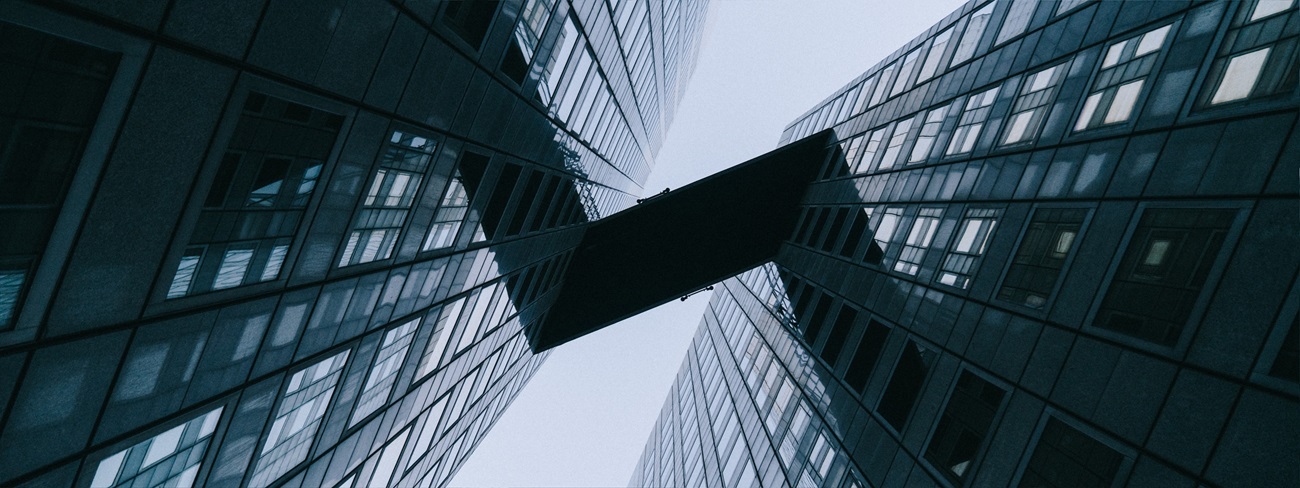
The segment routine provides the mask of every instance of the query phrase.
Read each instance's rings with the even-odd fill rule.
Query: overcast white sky
[[[956,0],[713,0],[696,70],[645,189],[647,194],[684,185],[773,149],[786,124],[964,3]],[[701,293],[684,302],[675,301],[557,348],[471,456],[450,485],[458,487],[600,487],[626,486],[710,297]]]

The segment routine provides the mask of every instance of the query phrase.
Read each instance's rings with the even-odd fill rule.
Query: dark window
[[[79,44],[36,31],[0,22],[0,87],[0,150],[0,228],[5,236],[0,241],[0,330],[7,328],[15,321],[27,287],[49,239],[59,212],[116,69],[118,54]]]
[[[1300,327],[1300,315],[1293,321],[1273,363],[1269,375],[1285,379],[1294,382],[1300,382],[1300,338],[1298,334]]]
[[[821,329],[824,326],[832,304],[832,297],[823,293],[810,316],[799,315],[801,319],[807,319],[804,335],[805,340],[810,346],[816,342]]]
[[[506,230],[506,236],[516,235],[521,231],[530,211],[534,206],[534,201],[537,197],[541,184],[544,175],[541,172],[533,171],[525,181],[524,189],[515,205],[515,210]]]
[[[510,201],[521,172],[521,167],[514,164],[507,164],[502,170],[496,181],[495,186],[490,196],[481,220],[484,229],[488,237],[494,239],[501,235],[500,226],[505,215],[506,208]]]
[[[830,210],[826,208],[818,208],[816,211],[815,223],[811,226],[809,234],[804,236],[801,242],[811,246],[817,241],[818,237],[824,229],[828,219],[830,216]]]
[[[517,84],[522,85],[525,78],[528,72],[528,63],[521,48],[517,42],[511,42],[508,46],[500,67],[501,72]]]
[[[1043,208],[1036,210],[1015,255],[997,296],[998,299],[1033,308],[1042,308],[1046,304],[1060,277],[1064,264],[1075,247],[1080,230],[1088,211],[1084,209],[1062,209]]]
[[[476,49],[480,46],[486,34],[494,16],[499,2],[483,0],[454,0],[448,2],[442,20],[455,33],[469,44]]]
[[[561,179],[553,175],[546,175],[537,205],[538,209],[528,227],[528,231],[536,231],[541,230],[548,219],[550,212],[554,211],[557,202],[556,197],[560,187]]]
[[[289,248],[341,129],[344,117],[266,95],[250,93],[245,102],[195,227],[167,291],[167,299],[274,280],[280,276]]]
[[[949,400],[925,452],[925,458],[956,485],[974,466],[978,455],[1001,404],[1006,391],[968,371],[963,371]]]
[[[923,347],[909,339],[904,348],[889,382],[881,398],[877,411],[884,419],[898,431],[902,431],[921,392],[925,381],[932,368],[937,354],[933,351]]]
[[[790,238],[791,241],[796,242],[800,242],[801,236],[806,232],[814,213],[814,209],[807,207],[803,207],[796,227]]]
[[[1144,212],[1125,252],[1097,315],[1096,326],[1162,345],[1172,345],[1177,342],[1222,246],[1228,230],[1237,212],[1233,209],[1149,209]]]
[[[1115,478],[1123,460],[1120,454],[1094,439],[1054,418],[1050,418],[1046,424],[1019,485],[1023,488],[1106,488],[1114,485]]]
[[[853,358],[845,374],[845,381],[855,390],[860,393],[864,391],[865,387],[878,360],[888,335],[890,328],[872,319],[867,326],[854,354]]]
[[[826,236],[820,245],[821,249],[828,252],[833,251],[838,241],[845,222],[849,216],[849,208],[842,208],[837,210],[831,220],[830,226]]]
[[[864,209],[860,209],[856,212],[853,212],[854,216],[853,222],[850,227],[844,243],[840,250],[840,255],[848,258],[852,258],[856,256],[863,237],[867,230],[869,221],[869,213]]]
[[[834,368],[848,335],[857,316],[857,310],[847,306],[842,306],[831,329],[826,342],[821,352],[821,356],[827,364]]]

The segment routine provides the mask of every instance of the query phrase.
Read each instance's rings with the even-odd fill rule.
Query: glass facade
[[[629,486],[1023,486],[1284,486],[1300,476],[1300,386],[1296,351],[1300,306],[1300,226],[1295,219],[1300,142],[1296,135],[1296,1],[1155,2],[973,0],[793,121],[780,138],[783,145],[831,128],[835,136],[832,161],[806,190],[800,219],[773,261],[718,285]]]
[[[373,0],[300,4],[272,1],[139,5],[6,2],[0,11],[0,201],[0,442],[0,486],[445,486],[546,357],[531,350],[524,329],[546,315],[585,224],[630,206],[638,197],[693,67],[707,11],[706,1],[624,1],[404,2]]]

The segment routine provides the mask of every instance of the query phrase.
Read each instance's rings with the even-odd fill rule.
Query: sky
[[[645,187],[646,194],[676,188],[774,149],[784,126],[964,3],[956,0],[713,0],[696,69]],[[710,297],[706,291],[683,302],[674,301],[556,348],[449,484],[454,487],[626,487]]]

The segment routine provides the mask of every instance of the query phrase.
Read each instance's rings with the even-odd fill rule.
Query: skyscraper
[[[1286,486],[1300,478],[1300,367],[1297,191],[1300,172],[1296,47],[1300,18],[1295,1],[1156,2],[972,0],[794,121],[781,136],[783,145],[830,128],[835,144],[818,180],[805,189],[800,220],[771,261],[718,286],[632,478],[632,486]]]
[[[523,328],[546,313],[584,223],[631,205],[643,184],[691,71],[707,5],[701,1],[516,0],[512,1],[359,0],[236,2],[173,1],[111,2],[75,1],[0,3],[0,327],[0,486],[435,486],[444,485],[546,356],[530,353]]]

